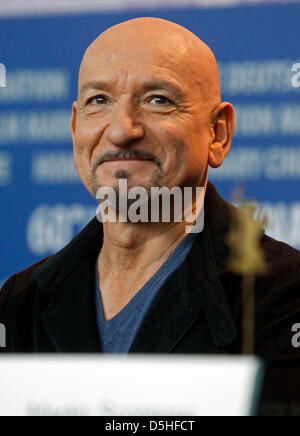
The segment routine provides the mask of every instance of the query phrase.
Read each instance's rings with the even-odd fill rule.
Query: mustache
[[[160,159],[156,156],[149,152],[140,150],[132,150],[130,151],[108,152],[105,153],[96,160],[93,165],[93,172],[95,172],[100,165],[108,159],[126,159],[138,157],[153,161],[161,171],[162,165],[162,163]]]

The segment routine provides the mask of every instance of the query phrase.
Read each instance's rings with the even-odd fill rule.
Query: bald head
[[[173,22],[157,18],[145,17],[127,21],[116,25],[106,30],[87,48],[81,64],[79,78],[79,94],[82,87],[92,74],[108,69],[112,66],[123,68],[130,66],[136,70],[148,64],[174,73],[182,84],[188,88],[192,86],[198,89],[209,106],[213,109],[221,102],[221,96],[219,75],[217,63],[214,55],[210,48],[194,34],[187,29]]]
[[[116,187],[117,179],[126,178],[130,186],[142,186],[150,190],[152,186],[183,187],[207,186],[208,165],[214,168],[220,166],[229,151],[235,127],[234,109],[230,103],[221,102],[220,81],[216,59],[209,47],[190,31],[179,25],[162,19],[145,17],[124,22],[110,28],[101,34],[86,50],[80,69],[78,99],[72,106],[72,115],[70,124],[74,147],[74,159],[79,176],[93,196],[100,186]]]

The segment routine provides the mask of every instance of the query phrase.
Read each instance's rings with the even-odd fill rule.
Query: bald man
[[[80,69],[77,100],[73,105],[70,126],[73,140],[75,165],[81,181],[89,192],[98,199],[101,213],[64,249],[9,279],[0,293],[0,320],[7,328],[7,352],[199,353],[206,354],[241,354],[241,277],[232,273],[229,267],[229,249],[226,242],[235,208],[222,199],[208,180],[208,167],[217,168],[222,164],[230,149],[235,127],[234,109],[230,103],[222,102],[217,62],[209,47],[188,30],[174,23],[156,18],[139,18],[113,26],[100,35],[85,52]],[[256,327],[255,350],[269,365],[263,394],[264,404],[273,407],[291,404],[300,401],[300,383],[296,372],[299,353],[292,343],[292,327],[300,318],[300,253],[294,249],[263,235],[261,245],[268,267],[268,273],[256,279]],[[121,211],[121,202],[109,206],[117,219],[103,220],[103,190],[120,194],[120,186],[126,186],[126,195],[133,189],[143,189],[151,210],[152,188],[164,189],[170,193],[175,186],[182,194],[182,220],[175,219],[175,196],[169,204],[171,220],[163,220],[159,209],[159,219],[139,221],[127,219],[130,211]],[[183,212],[187,193],[186,188],[192,190],[189,207],[196,222],[201,213],[205,213],[204,227],[196,232],[187,230],[188,217]],[[204,205],[197,207],[197,187],[203,190]]]
[[[221,103],[221,96],[217,64],[214,56],[207,46],[186,29],[172,23],[157,19],[144,18],[120,24],[103,33],[87,50],[82,62],[79,77],[78,101],[74,103],[71,124],[74,147],[75,164],[80,178],[89,192],[95,196],[100,186],[108,186],[117,189],[120,176],[127,179],[128,187],[142,186],[149,190],[152,186],[167,187],[206,187],[208,163],[214,167],[220,166],[229,149],[234,129],[234,112],[230,103]],[[111,223],[104,224],[104,239],[98,260],[99,279],[104,316],[109,320],[119,313],[159,269],[185,238],[185,223],[150,223],[145,224]],[[116,160],[105,160],[106,154]]]

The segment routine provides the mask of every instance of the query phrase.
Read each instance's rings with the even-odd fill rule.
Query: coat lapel
[[[185,261],[172,275],[159,292],[152,303],[140,327],[131,347],[130,352],[137,353],[170,353],[202,312],[200,297],[195,290],[191,282],[187,263]]]
[[[237,331],[235,322],[232,315],[231,310],[226,298],[225,293],[217,273],[217,265],[212,246],[210,236],[208,222],[205,228],[193,246],[188,259],[195,282],[195,286],[198,290],[201,300],[202,306],[205,312],[207,320],[213,340],[216,346],[222,348],[232,343],[237,337]]]
[[[95,264],[102,235],[100,222],[94,219],[71,243],[55,256],[51,257],[35,271],[35,278],[38,288],[51,300],[48,306],[42,314],[41,319],[50,338],[58,352],[101,352],[101,347],[97,329],[94,305],[94,279]]]
[[[229,215],[227,203],[218,195],[213,186],[209,184],[205,201],[205,222],[204,231],[199,234],[186,260],[167,281],[155,298],[139,330],[129,352],[170,353],[198,319],[202,319],[205,327],[209,326],[210,337],[216,347],[224,347],[234,341],[237,336],[236,327],[218,275],[226,270],[226,259],[227,249],[223,241],[225,232],[224,223],[228,226],[227,214]],[[57,254],[51,257],[35,271],[35,279],[40,290],[50,299],[50,303],[42,315],[44,326],[57,351],[62,352],[101,352],[101,347],[97,330],[94,299],[94,266],[103,238],[103,227],[95,218],[71,243]]]
[[[217,348],[224,348],[232,343],[237,337],[237,329],[221,283],[218,276],[216,261],[213,250],[208,223],[209,217],[206,213],[206,223],[203,231],[196,239],[186,261],[181,265],[164,286],[154,300],[139,330],[131,348],[130,352],[147,352],[168,353],[173,351],[175,347],[196,321],[203,325],[203,334],[201,333],[202,344],[195,344],[195,348],[204,352]],[[224,261],[223,265],[219,265],[219,269],[224,271],[227,267]],[[205,327],[208,323],[209,328],[205,336]]]

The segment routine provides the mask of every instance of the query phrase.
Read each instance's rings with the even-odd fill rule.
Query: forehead
[[[147,29],[143,32],[138,32],[135,28],[123,30],[113,31],[103,34],[90,45],[85,54],[85,60],[90,57],[94,58],[98,56],[105,57],[106,60],[126,60],[138,62],[148,61],[146,59],[155,59],[157,56],[157,61],[175,61],[186,55],[191,49],[193,44],[185,35],[175,32],[166,33],[166,30],[158,32],[158,29],[154,32]]]
[[[177,78],[172,72],[165,69],[160,70],[154,68],[149,70],[139,71],[135,69],[131,70],[120,68],[117,70],[110,70],[106,69],[98,70],[97,74],[86,75],[84,80],[81,81],[79,88],[79,93],[84,94],[94,90],[100,90],[110,92],[119,89],[123,92],[136,90],[145,92],[159,89],[163,89],[179,99],[183,99],[188,90],[185,82]]]
[[[180,38],[169,38],[159,44],[158,41],[147,41],[143,38],[136,37],[132,42],[132,38],[123,40],[116,39],[102,42],[91,46],[87,51],[84,57],[80,70],[79,81],[81,86],[87,80],[92,80],[101,75],[123,77],[125,70],[130,77],[152,75],[152,78],[159,76],[170,76],[178,80],[183,76],[188,79],[192,64],[191,51],[187,44],[183,44]]]

